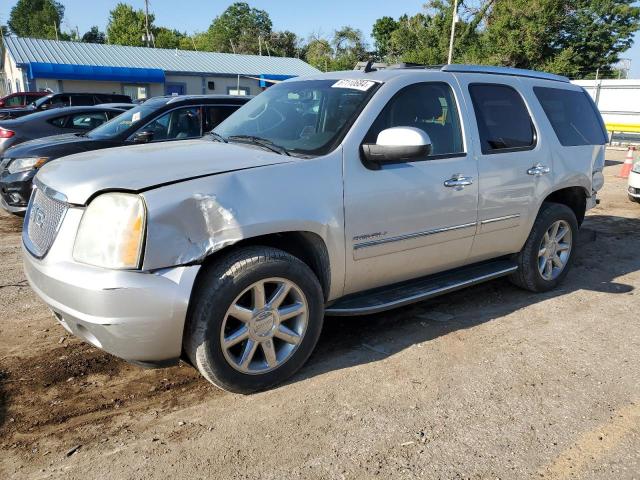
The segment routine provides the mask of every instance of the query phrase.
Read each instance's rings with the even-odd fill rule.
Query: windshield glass
[[[153,107],[149,105],[142,104],[131,109],[119,115],[107,122],[87,133],[88,137],[96,139],[105,139],[112,138],[127,130],[133,126],[146,119],[151,113],[157,111],[157,107]]]
[[[289,152],[305,155],[322,155],[328,153],[340,141],[355,118],[375,91],[377,83],[366,80],[333,80],[287,81],[271,87],[246,104],[213,130],[233,143],[233,136],[244,136],[259,137],[285,149]]]
[[[49,102],[53,95],[49,95],[42,97],[35,100],[36,101],[31,102],[31,105],[38,107],[45,103]]]

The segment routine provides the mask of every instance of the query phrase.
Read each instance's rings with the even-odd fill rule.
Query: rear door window
[[[238,106],[230,106],[205,106],[204,132],[209,132],[227,118],[240,107]]]
[[[6,100],[5,102],[5,106],[10,107],[16,107],[20,106],[24,104],[24,96],[22,95],[17,95]]]
[[[105,112],[86,112],[88,113],[83,113],[71,115],[71,120],[69,123],[68,128],[78,129],[85,130],[91,130],[99,126],[104,123],[107,119]]]
[[[513,87],[499,84],[471,84],[469,88],[479,131],[482,153],[487,154],[506,152],[532,149],[535,145],[535,132],[532,121],[522,97]]]
[[[583,91],[542,87],[534,87],[534,91],[561,144],[565,146],[594,145],[601,145],[607,143],[607,135],[595,106],[587,93]]]
[[[73,95],[71,99],[73,107],[74,106],[91,106],[95,104],[94,99],[92,95]]]

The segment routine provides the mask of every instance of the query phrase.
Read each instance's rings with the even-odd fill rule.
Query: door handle
[[[537,163],[537,164],[527,170],[527,174],[529,175],[536,176],[541,176],[550,173],[551,169],[547,166]]]
[[[459,174],[455,174],[449,179],[444,182],[444,186],[447,187],[460,189],[473,184],[473,177],[466,177]]]

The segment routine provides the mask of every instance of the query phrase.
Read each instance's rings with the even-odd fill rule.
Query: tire
[[[578,236],[578,224],[574,212],[568,207],[562,204],[552,203],[543,203],[527,240],[522,250],[515,257],[519,269],[509,277],[514,284],[524,289],[535,292],[545,292],[553,289],[562,282],[571,267],[576,250],[576,243]],[[561,242],[546,248],[543,244],[543,239],[546,243],[546,233],[557,224],[559,225],[558,235],[562,234],[563,228],[569,228],[570,238],[565,234]],[[564,258],[562,269],[551,259],[551,269],[549,269],[547,255],[555,258],[556,254],[561,263]],[[567,242],[570,250],[565,250]]]
[[[245,394],[265,389],[288,379],[305,363],[314,349],[322,329],[324,310],[324,299],[320,283],[309,267],[297,258],[281,250],[267,247],[246,247],[232,252],[205,268],[198,278],[187,317],[183,345],[185,352],[192,363],[208,381],[225,390]],[[223,347],[225,341],[232,347]]]

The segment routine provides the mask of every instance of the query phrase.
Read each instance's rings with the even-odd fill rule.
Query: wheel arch
[[[198,276],[207,271],[207,266],[217,261],[221,255],[226,255],[241,248],[251,246],[265,246],[280,249],[298,258],[309,267],[318,279],[323,291],[324,301],[328,300],[331,287],[331,267],[328,249],[325,242],[320,235],[307,231],[285,231],[246,238],[209,254],[201,261],[202,267]]]
[[[573,186],[569,187],[565,187],[554,191],[547,195],[541,204],[539,208],[540,209],[544,203],[556,203],[565,205],[573,211],[580,227],[584,219],[586,212],[587,198],[589,194],[585,188],[580,186]]]

